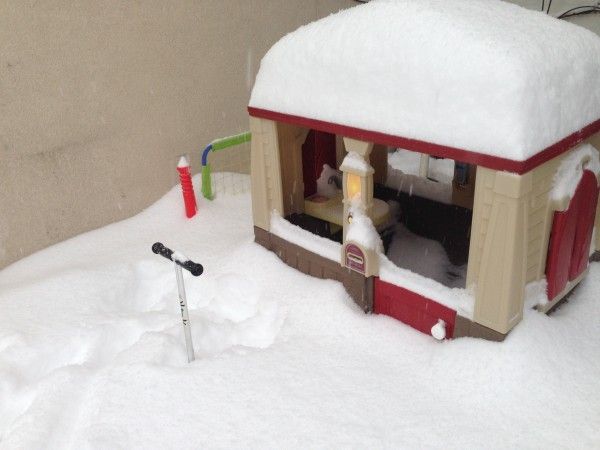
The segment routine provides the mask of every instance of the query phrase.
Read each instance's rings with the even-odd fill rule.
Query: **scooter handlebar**
[[[200,276],[203,272],[203,266],[190,260],[185,261],[181,261],[177,259],[173,259],[174,251],[166,247],[160,242],[156,242],[156,243],[152,245],[152,249],[153,253],[158,254],[164,257],[169,260],[174,262],[183,268],[187,270],[194,276]]]

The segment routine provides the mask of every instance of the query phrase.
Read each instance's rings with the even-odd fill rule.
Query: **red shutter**
[[[568,281],[574,280],[586,269],[588,262],[598,196],[598,187],[595,174],[585,170],[582,179],[566,211],[555,213],[550,239],[546,269],[546,275],[548,283],[548,297],[551,301],[566,288]]]
[[[573,280],[580,276],[587,268],[589,261],[589,253],[593,232],[599,191],[596,176],[590,171],[584,171],[583,177],[579,185],[575,195],[579,200],[579,214],[575,239],[569,274],[569,280]]]

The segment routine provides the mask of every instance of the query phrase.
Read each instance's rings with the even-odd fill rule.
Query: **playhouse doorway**
[[[314,130],[310,130],[302,147],[302,166],[304,189],[304,197],[309,198],[317,193],[317,182],[321,175],[325,164],[331,168],[336,168],[336,135]]]
[[[303,210],[285,217],[288,221],[316,235],[341,243],[342,237],[343,196],[341,188],[342,178],[341,172],[337,171],[337,140],[335,134],[310,129],[301,148],[302,178],[304,188],[303,199]]]

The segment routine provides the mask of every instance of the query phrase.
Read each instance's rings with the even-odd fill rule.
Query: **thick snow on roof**
[[[348,9],[303,27],[283,38],[263,58],[250,102],[251,107],[388,134],[515,160],[523,161],[600,118],[600,38],[588,30],[548,16],[497,0],[376,0],[367,4]]]

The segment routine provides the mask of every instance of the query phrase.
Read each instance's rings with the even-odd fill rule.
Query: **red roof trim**
[[[500,157],[487,155],[462,149],[430,143],[425,141],[400,137],[383,133],[312,119],[252,107],[248,107],[248,111],[251,116],[300,126],[365,141],[397,147],[485,167],[496,170],[502,170],[520,174],[525,173],[565,152],[594,134],[600,131],[600,118],[577,132],[572,134],[523,162]]]

